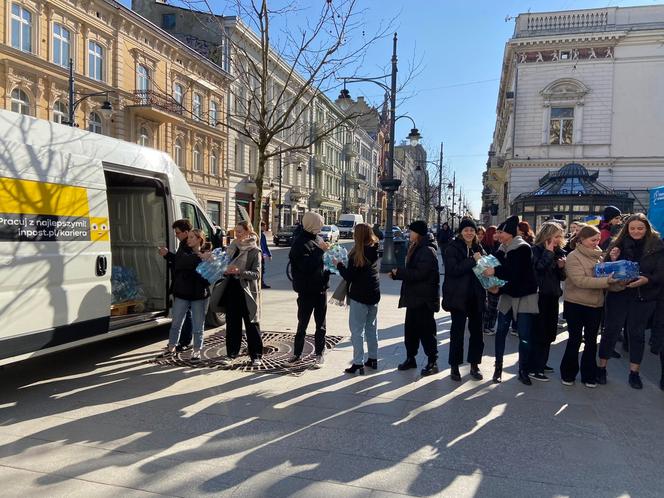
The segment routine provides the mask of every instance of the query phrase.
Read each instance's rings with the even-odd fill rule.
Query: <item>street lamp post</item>
[[[74,128],[75,124],[74,117],[76,109],[80,103],[88,98],[98,96],[105,96],[106,98],[99,110],[101,112],[107,115],[113,112],[111,103],[108,99],[108,95],[111,91],[104,91],[85,94],[79,94],[82,96],[78,99],[76,99],[75,89],[74,66],[73,58],[70,58],[69,63],[68,94],[68,125]]]
[[[345,85],[350,82],[371,82],[378,85],[389,93],[390,99],[390,116],[388,161],[385,177],[379,181],[387,196],[383,257],[381,263],[381,272],[390,272],[396,265],[396,259],[394,251],[393,236],[392,230],[394,213],[394,196],[401,184],[401,180],[394,177],[395,124],[397,119],[396,114],[397,72],[397,32],[393,38],[393,51],[391,61],[390,86],[385,85],[382,81],[387,75],[377,78],[343,78],[344,86],[338,99],[341,103],[350,99],[350,95]],[[416,145],[421,137],[415,126],[407,137],[411,140],[411,145]]]
[[[451,216],[451,220],[452,224],[451,229],[453,233],[454,231],[454,218],[456,214],[455,211],[455,190],[456,184],[455,177],[455,173],[454,171],[452,183],[448,184],[448,189],[452,189],[452,211],[450,212]]]

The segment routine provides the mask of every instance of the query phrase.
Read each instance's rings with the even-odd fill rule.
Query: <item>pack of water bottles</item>
[[[198,264],[196,271],[207,281],[212,284],[221,279],[230,261],[230,256],[220,248],[217,248],[212,251],[212,258],[207,261],[204,261]]]
[[[494,255],[487,255],[481,257],[473,268],[474,273],[482,285],[484,289],[489,289],[495,287],[503,287],[507,282],[494,276],[486,276],[482,273],[489,268],[494,268],[501,265],[499,261]]]
[[[323,259],[324,267],[327,270],[332,273],[336,274],[340,273],[334,263],[335,260],[342,263],[346,266],[348,265],[348,253],[347,249],[343,246],[338,244],[333,244],[330,248],[324,255]]]
[[[594,273],[595,277],[607,277],[612,276],[614,279],[628,281],[638,279],[640,275],[640,270],[639,263],[637,262],[625,260],[621,260],[613,262],[605,262],[596,264],[594,268]]]
[[[136,273],[134,269],[121,266],[113,266],[111,276],[112,304],[117,304],[129,301],[144,301],[145,297],[144,292],[140,284]]]

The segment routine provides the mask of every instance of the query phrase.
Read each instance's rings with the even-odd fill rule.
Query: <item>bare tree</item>
[[[305,152],[315,143],[339,131],[352,123],[361,114],[337,112],[323,122],[315,114],[315,104],[325,93],[339,88],[338,75],[353,76],[361,65],[368,48],[388,33],[389,25],[379,27],[376,33],[368,36],[365,30],[364,11],[357,8],[357,0],[326,0],[317,15],[308,17],[305,25],[276,32],[278,41],[273,43],[272,20],[277,19],[283,23],[285,16],[291,16],[299,10],[294,2],[278,8],[269,8],[267,0],[236,0],[237,19],[231,29],[236,30],[231,36],[224,35],[227,24],[226,18],[216,17],[221,40],[220,47],[225,47],[231,57],[234,80],[231,89],[234,105],[228,110],[226,126],[244,138],[257,149],[257,169],[253,178],[257,189],[252,223],[258,230],[261,219],[264,181],[268,160],[281,154]],[[210,15],[212,10],[206,0]]]

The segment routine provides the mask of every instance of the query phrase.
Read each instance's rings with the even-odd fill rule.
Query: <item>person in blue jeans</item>
[[[200,361],[201,350],[203,345],[203,337],[204,325],[210,294],[208,282],[195,270],[198,264],[205,259],[209,258],[210,245],[206,242],[204,232],[198,228],[189,231],[187,243],[192,253],[183,252],[175,257],[173,268],[173,284],[172,291],[174,298],[172,310],[172,319],[168,344],[160,357],[168,357],[175,354],[182,327],[188,311],[191,311],[192,333],[194,341],[194,346],[191,358],[192,361]]]
[[[261,223],[260,245],[261,253],[261,289],[269,289],[272,287],[265,283],[265,278],[266,269],[265,260],[272,260],[272,254],[269,248],[267,240],[265,233],[267,230],[267,225],[263,220]]]
[[[494,383],[501,383],[502,377],[503,359],[505,347],[505,340],[509,330],[510,318],[516,319],[519,338],[519,380],[525,385],[532,385],[529,374],[533,356],[533,321],[538,311],[538,305],[537,282],[534,270],[532,250],[530,245],[517,235],[517,231],[519,220],[518,216],[512,216],[498,226],[496,235],[501,245],[496,255],[502,265],[495,268],[489,268],[484,271],[485,276],[495,276],[508,282],[501,288],[498,306],[499,313],[497,331],[495,338],[495,368],[493,378]]]
[[[379,276],[377,263],[378,257],[378,240],[370,225],[362,223],[356,226],[354,230],[354,245],[349,254],[349,259],[347,268],[342,262],[336,262],[337,269],[348,285],[348,296],[350,301],[349,325],[351,332],[351,340],[353,347],[353,364],[344,371],[350,374],[364,374],[364,365],[377,370],[378,341],[377,334],[377,313],[380,296]],[[364,342],[366,338],[368,353],[368,359],[364,362]]]

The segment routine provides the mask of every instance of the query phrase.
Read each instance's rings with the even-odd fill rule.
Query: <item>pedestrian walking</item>
[[[189,231],[193,228],[189,219],[178,219],[172,225],[175,236],[178,241],[178,247],[175,254],[164,247],[159,247],[159,254],[166,259],[168,268],[171,273],[171,286],[168,294],[172,294],[173,273],[175,261],[178,255],[184,253],[191,254],[191,250],[187,243]],[[191,348],[192,338],[192,334],[191,311],[187,311],[181,330],[179,340],[176,346],[176,352],[182,352]]]
[[[192,331],[194,345],[190,361],[200,361],[201,350],[203,345],[204,324],[210,295],[208,282],[196,271],[196,267],[203,259],[205,253],[209,254],[211,246],[206,240],[204,232],[199,229],[193,229],[188,232],[187,244],[191,250],[190,253],[183,251],[175,256],[173,266],[173,282],[172,291],[174,298],[172,309],[172,319],[167,347],[159,357],[169,357],[175,353],[182,327],[188,311],[191,311]]]
[[[444,222],[440,228],[437,231],[436,237],[441,254],[444,254],[445,248],[448,243],[454,238],[454,234],[450,228],[448,223]]]
[[[378,352],[377,323],[378,304],[380,300],[380,290],[378,266],[378,240],[369,224],[360,223],[354,228],[354,246],[348,254],[348,267],[341,262],[336,262],[337,268],[348,286],[347,294],[350,300],[349,323],[353,348],[353,360],[352,365],[344,371],[351,374],[358,372],[364,375],[364,366],[377,370]],[[368,358],[364,361],[364,343],[365,339],[367,344]]]
[[[562,295],[561,282],[565,280],[566,276],[565,270],[566,260],[565,254],[562,248],[565,244],[563,227],[555,222],[545,222],[540,229],[535,239],[532,250],[534,264],[538,287],[538,314],[535,324],[533,345],[534,349],[533,360],[531,367],[531,377],[541,380],[548,380],[546,374],[554,371],[548,364],[551,344],[555,341],[558,329],[559,300]]]
[[[653,229],[647,217],[640,212],[629,217],[614,242],[609,246],[607,260],[614,261],[625,260],[639,262],[640,277],[624,286],[611,287],[606,299],[606,313],[605,328],[600,342],[598,382],[605,385],[607,378],[607,365],[619,334],[625,324],[629,342],[630,371],[629,376],[629,385],[636,389],[643,389],[639,373],[645,346],[645,331],[649,322],[654,315],[658,299],[664,283],[664,244],[657,233]]]
[[[482,328],[482,318],[487,293],[473,272],[477,262],[485,253],[479,242],[477,235],[477,226],[471,218],[463,218],[460,223],[458,236],[449,243],[444,254],[444,261],[446,272],[442,290],[442,307],[451,313],[450,346],[448,363],[451,367],[451,379],[455,381],[462,381],[459,367],[463,362],[464,337],[467,320],[470,337],[469,341],[467,360],[470,365],[470,376],[476,380],[483,380],[479,367],[484,347]]]
[[[326,333],[327,294],[330,272],[324,269],[323,256],[330,246],[317,235],[325,222],[320,214],[312,212],[306,212],[302,219],[301,229],[295,237],[289,255],[291,266],[293,291],[297,292],[298,324],[294,342],[293,357],[289,360],[291,364],[300,361],[304,345],[306,331],[313,312],[316,327],[315,334],[315,368],[321,368],[324,363],[325,337]]]
[[[378,223],[375,223],[373,226],[372,230],[374,235],[379,241],[384,239],[384,235]]]
[[[586,387],[593,388],[597,386],[597,365],[596,361],[597,345],[597,336],[602,318],[605,290],[618,281],[610,277],[594,277],[594,267],[602,261],[602,250],[598,247],[601,236],[599,231],[595,226],[585,225],[576,233],[576,246],[567,257],[565,268],[567,278],[563,295],[564,316],[567,322],[569,336],[560,366],[561,382],[569,387],[574,384],[577,374],[581,371],[581,380]],[[579,369],[579,349],[583,341],[584,348]]]
[[[265,233],[267,230],[267,225],[263,220],[261,223],[260,245],[261,253],[261,289],[269,289],[272,287],[265,283],[265,277],[266,269],[265,260],[272,260],[272,254],[269,248],[267,240]]]
[[[422,376],[430,375],[438,372],[437,357],[436,323],[433,315],[440,309],[439,287],[440,283],[438,258],[436,250],[428,239],[426,222],[419,220],[409,224],[410,231],[409,235],[410,243],[407,254],[405,268],[396,268],[391,271],[391,278],[402,281],[399,303],[399,308],[406,307],[406,314],[404,328],[404,338],[406,350],[406,360],[397,366],[399,370],[406,370],[417,367],[416,358],[420,342],[429,361],[421,371]]]
[[[245,327],[248,352],[252,366],[258,366],[262,365],[263,346],[260,328],[260,303],[259,284],[261,276],[261,269],[262,253],[257,243],[258,237],[249,221],[240,221],[235,228],[235,237],[227,249],[227,253],[231,259],[226,270],[224,280],[214,288],[212,302],[216,304],[216,311],[225,312],[226,316],[226,348],[227,356],[221,364],[229,365],[239,356],[242,340],[242,322]]]
[[[483,274],[487,276],[495,276],[507,282],[501,289],[498,307],[499,313],[497,331],[495,338],[495,366],[493,381],[497,383],[501,382],[505,341],[510,325],[510,318],[516,319],[519,342],[519,380],[525,385],[532,385],[529,375],[532,357],[533,322],[538,311],[537,282],[533,265],[532,251],[530,245],[517,235],[517,231],[519,220],[517,216],[512,216],[498,226],[496,234],[501,244],[500,248],[496,255],[502,265],[495,268],[487,268]]]

